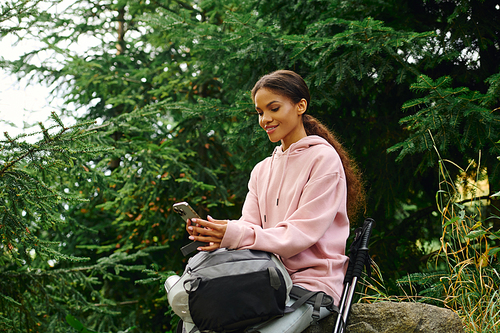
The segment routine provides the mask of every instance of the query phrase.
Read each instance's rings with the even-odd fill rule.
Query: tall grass
[[[442,234],[439,240],[439,248],[431,254],[426,270],[408,276],[397,281],[403,291],[401,296],[386,295],[381,273],[376,269],[377,274],[374,279],[365,280],[365,287],[360,301],[371,302],[382,300],[401,301],[416,301],[430,303],[451,309],[463,320],[465,332],[500,332],[500,266],[497,255],[500,250],[500,231],[493,230],[493,218],[499,218],[493,215],[485,216],[485,209],[491,197],[480,197],[477,186],[483,174],[480,163],[480,154],[478,161],[472,161],[465,170],[451,161],[442,159],[436,149],[439,159],[439,173],[440,177],[439,190],[436,194],[436,202],[442,226]],[[450,172],[448,168],[459,168],[454,170],[463,175],[458,183],[456,176],[457,172]]]
[[[439,170],[441,179],[440,188],[436,196],[438,208],[441,216],[442,234],[440,241],[441,246],[433,258],[435,268],[444,267],[444,271],[438,280],[431,285],[442,299],[445,306],[453,310],[462,318],[467,332],[500,332],[500,267],[497,256],[499,250],[500,231],[493,231],[492,219],[497,216],[484,216],[485,199],[478,197],[476,189],[481,174],[480,159],[469,166],[476,165],[475,179],[463,177],[462,189],[470,189],[461,191],[447,169],[448,165],[459,168],[456,164],[439,158]],[[467,199],[463,198],[464,192],[473,195]],[[468,170],[459,169],[464,174],[468,174]]]

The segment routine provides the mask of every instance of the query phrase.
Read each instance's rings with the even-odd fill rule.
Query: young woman
[[[243,206],[242,215],[239,220],[216,220],[209,216],[208,220],[196,219],[186,225],[191,240],[198,240],[210,244],[198,250],[211,251],[222,247],[233,249],[255,249],[274,253],[281,259],[295,284],[312,291],[323,291],[332,296],[337,305],[341,295],[347,262],[345,247],[349,232],[349,215],[354,215],[364,202],[364,195],[361,182],[353,167],[353,163],[334,136],[314,118],[306,113],[310,104],[310,95],[307,85],[299,75],[292,71],[280,70],[264,76],[256,83],[252,91],[252,96],[259,119],[259,124],[267,133],[271,142],[281,142],[272,155],[256,165],[251,174],[248,193]],[[312,306],[305,304],[298,310],[259,328],[259,332],[300,332],[311,323]],[[328,316],[328,310],[320,315]]]

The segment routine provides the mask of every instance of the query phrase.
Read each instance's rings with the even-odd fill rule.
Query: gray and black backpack
[[[311,292],[307,290],[293,285],[290,277],[281,261],[273,254],[266,252],[254,250],[237,250],[220,249],[210,252],[201,252],[189,259],[188,263],[182,276],[174,278],[178,281],[172,281],[172,277],[165,282],[169,303],[176,314],[185,322],[194,323],[201,332],[228,332],[235,331],[282,316],[286,313],[291,312],[306,302],[316,306],[312,317],[319,316],[319,306],[326,306],[335,309],[332,297],[322,292]],[[286,306],[290,298],[297,299],[292,306]]]

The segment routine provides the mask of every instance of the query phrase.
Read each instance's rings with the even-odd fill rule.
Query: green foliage
[[[60,328],[58,318],[66,311],[86,311],[93,306],[85,299],[96,292],[93,288],[97,281],[90,276],[82,275],[83,270],[106,271],[110,265],[116,267],[116,263],[103,263],[94,267],[51,270],[47,261],[54,263],[63,261],[76,262],[86,261],[90,258],[77,257],[61,249],[61,243],[50,239],[49,233],[62,231],[68,226],[65,211],[69,205],[87,201],[79,195],[68,194],[63,188],[67,180],[60,176],[61,171],[77,168],[81,158],[105,152],[112,149],[93,145],[87,140],[97,132],[91,128],[92,121],[71,126],[65,126],[59,117],[53,112],[52,119],[54,124],[47,127],[40,123],[41,131],[29,135],[23,134],[13,138],[5,132],[5,139],[0,142],[0,232],[1,236],[0,251],[0,297],[2,301],[0,311],[0,324],[11,332],[24,327],[31,327],[39,331],[48,331]],[[28,140],[32,137],[41,137],[32,144]],[[130,266],[123,266],[128,270],[137,268]]]
[[[60,290],[57,302],[46,302],[39,292],[27,292],[35,309],[49,309],[37,327],[38,312],[22,310],[15,322],[3,321],[20,330],[47,331],[66,330],[166,332],[175,326],[161,284],[171,272],[180,272],[185,261],[177,249],[187,242],[183,221],[172,213],[171,206],[175,201],[188,200],[203,217],[209,214],[217,218],[238,218],[246,193],[249,174],[254,165],[274,149],[257,123],[249,91],[260,75],[283,67],[299,72],[310,86],[313,101],[309,112],[331,128],[355,158],[365,178],[369,195],[367,214],[379,222],[372,239],[371,251],[388,280],[375,288],[382,296],[395,290],[397,278],[422,270],[420,258],[429,252],[425,246],[441,236],[440,213],[435,204],[439,181],[429,133],[434,136],[436,146],[459,165],[467,164],[482,150],[481,168],[450,172],[451,179],[486,173],[494,194],[497,181],[498,102],[500,86],[498,36],[500,16],[496,1],[360,1],[220,0],[98,1],[79,0],[69,4],[58,0],[49,2],[12,1],[1,6],[2,34],[13,33],[21,38],[43,42],[43,46],[13,61],[0,60],[0,65],[16,75],[52,85],[54,96],[62,96],[69,106],[59,112],[70,116],[70,106],[87,110],[81,121],[97,120],[97,132],[85,138],[85,145],[97,150],[88,156],[67,150],[49,173],[35,166],[16,171],[44,197],[27,197],[35,190],[12,186],[1,199],[15,198],[25,203],[14,209],[12,199],[5,204],[23,224],[18,227],[11,217],[12,231],[6,237],[21,250],[2,257],[11,274],[24,274],[17,290],[29,290],[29,277],[40,268],[42,273],[78,270],[81,279],[95,282]],[[58,251],[61,257],[53,269],[40,261],[11,257],[32,247],[35,232],[39,244]],[[71,285],[71,275],[46,281],[45,286]],[[11,310],[23,303],[17,295],[4,294]],[[29,149],[19,144],[2,150],[2,154],[15,156],[17,149]],[[469,238],[490,236],[496,228],[469,234]],[[419,290],[429,289],[429,295],[441,292],[426,281]],[[47,228],[31,225],[43,213]],[[62,258],[88,258],[86,266]],[[74,306],[67,299],[71,295],[82,295]],[[78,151],[71,142],[61,146]],[[74,48],[90,42],[88,49]],[[31,227],[29,235],[22,226]]]
[[[0,167],[0,217],[1,225],[0,230],[2,250],[3,255],[8,255],[17,262],[31,263],[31,257],[28,253],[32,250],[43,256],[55,256],[54,260],[63,259],[79,260],[77,258],[65,255],[54,250],[46,240],[40,239],[35,235],[45,230],[58,228],[65,223],[62,213],[64,204],[72,204],[85,200],[78,196],[68,195],[56,188],[58,171],[74,167],[74,161],[81,156],[99,153],[110,149],[94,147],[85,140],[96,132],[88,128],[90,123],[83,123],[70,127],[66,127],[55,113],[51,113],[55,124],[47,128],[40,122],[41,131],[31,135],[42,135],[42,138],[34,143],[26,142],[27,135],[23,134],[13,138],[4,131],[5,140],[0,141],[0,159],[2,163]]]
[[[403,110],[417,108],[419,112],[403,118],[399,121],[411,133],[405,141],[390,148],[389,152],[401,149],[398,160],[402,160],[407,154],[418,152],[430,152],[433,145],[430,133],[433,133],[434,141],[438,143],[437,149],[442,152],[447,152],[451,147],[455,147],[464,154],[471,150],[479,150],[489,146],[488,154],[499,154],[500,150],[497,144],[489,144],[500,139],[500,117],[489,109],[495,90],[495,75],[487,81],[493,83],[486,95],[475,91],[471,91],[466,87],[452,88],[450,77],[441,77],[435,81],[424,75],[420,75],[416,84],[411,85],[411,89],[420,93],[427,93],[426,97],[410,100],[402,106]],[[427,161],[423,160],[422,164],[431,164]]]
[[[72,316],[71,315],[67,315],[66,317],[66,321],[74,328],[78,331],[76,332],[87,333],[96,333],[96,331],[89,330],[83,326],[83,324]]]
[[[2,326],[11,331],[23,331],[22,327],[31,327],[34,331],[41,332],[51,331],[53,332],[66,331],[68,327],[66,321],[72,326],[76,328],[68,318],[75,316],[82,318],[87,322],[95,322],[91,325],[98,331],[104,331],[115,330],[130,321],[128,313],[135,302],[108,299],[99,292],[103,284],[111,283],[122,280],[131,280],[124,272],[144,271],[145,266],[132,264],[142,257],[149,256],[147,252],[140,251],[130,256],[123,253],[104,258],[93,265],[59,269],[44,269],[40,267],[37,271],[5,270],[0,271],[2,291],[1,297],[8,302],[2,302],[1,314]]]
[[[39,5],[43,0],[27,1],[23,1],[7,0],[0,3],[0,37],[6,36],[7,34],[11,33],[15,34],[19,32],[23,32],[26,28],[26,22],[30,21],[32,17],[40,15]],[[13,24],[6,24],[10,21],[17,21],[15,25]]]

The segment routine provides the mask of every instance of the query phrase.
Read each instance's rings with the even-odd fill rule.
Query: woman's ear
[[[305,113],[307,109],[307,101],[303,98],[296,104],[298,113],[298,115],[301,115]]]

